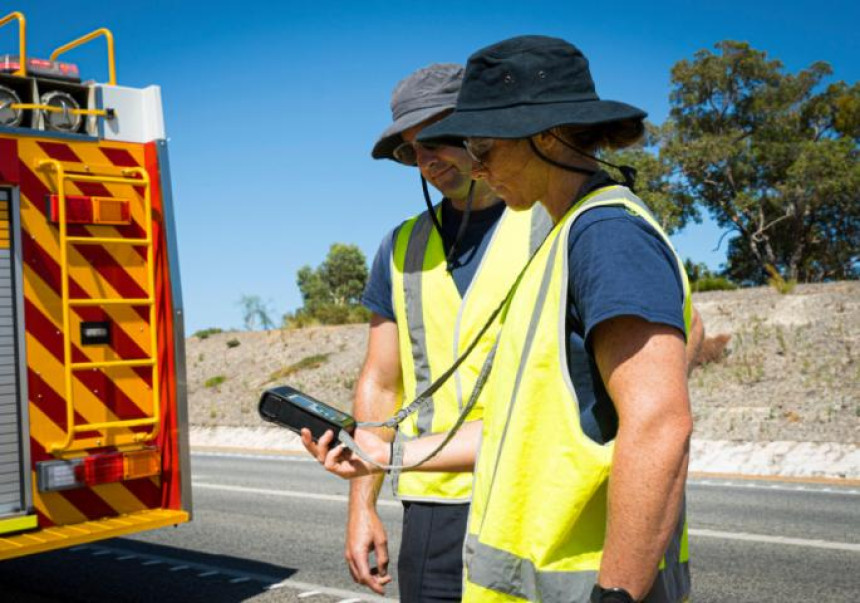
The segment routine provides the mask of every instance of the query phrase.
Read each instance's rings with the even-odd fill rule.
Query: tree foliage
[[[331,246],[325,261],[316,268],[304,265],[297,273],[297,283],[303,299],[303,307],[294,313],[284,316],[287,325],[302,326],[315,323],[324,324],[342,324],[367,320],[369,314],[360,304],[360,299],[368,277],[366,259],[362,251],[355,245],[336,243]]]
[[[823,80],[833,72],[828,64],[819,61],[795,74],[785,73],[782,64],[743,42],[725,41],[716,44],[716,53],[702,49],[692,60],[682,60],[672,68],[671,123],[663,127],[659,163],[676,167],[679,176],[673,181],[666,167],[658,190],[672,198],[682,214],[693,198],[703,205],[721,226],[736,233],[728,248],[728,275],[738,281],[760,283],[767,279],[766,265],[775,267],[788,278],[803,281],[857,278],[860,261],[860,164],[858,160],[858,136],[860,132],[860,85],[838,82],[825,86]]]
[[[672,123],[668,121],[663,125],[659,126],[646,122],[646,133],[642,140],[634,146],[619,150],[602,152],[603,158],[616,165],[626,165],[636,168],[636,193],[649,207],[665,232],[671,234],[681,229],[691,221],[700,222],[701,218],[693,197],[678,183],[677,168],[670,160],[664,151],[665,141],[671,138]],[[620,174],[613,174],[620,181],[624,181]]]

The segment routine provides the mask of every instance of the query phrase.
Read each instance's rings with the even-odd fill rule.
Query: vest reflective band
[[[405,401],[411,400],[449,367],[468,346],[484,325],[487,318],[501,303],[533,250],[540,244],[551,227],[549,216],[541,209],[525,212],[504,211],[465,296],[461,297],[451,274],[447,271],[442,240],[426,212],[404,223],[398,231],[392,255],[392,298],[398,332]],[[425,434],[446,432],[454,423],[470,395],[483,363],[495,340],[498,326],[488,329],[477,346],[455,373],[433,396],[433,404],[400,423],[398,438],[411,439]],[[472,473],[411,472],[398,475],[395,490],[401,499],[454,503],[467,502],[471,499]],[[481,397],[467,420],[481,419],[483,412],[483,402]]]
[[[605,535],[607,485],[612,463],[613,444],[599,445],[583,433],[579,420],[579,404],[569,375],[565,327],[568,295],[568,238],[572,224],[586,210],[605,205],[621,206],[649,222],[668,244],[666,236],[638,199],[624,187],[612,186],[585,197],[555,227],[522,278],[506,310],[493,373],[485,389],[486,403],[482,446],[476,467],[475,485],[465,549],[467,576],[463,601],[503,601],[586,602],[599,572]],[[683,601],[689,592],[689,581],[686,524],[683,512],[647,601]],[[677,265],[683,280],[686,325],[689,330],[689,289],[680,259]]]

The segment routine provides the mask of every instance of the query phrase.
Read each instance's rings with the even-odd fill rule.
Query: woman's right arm
[[[463,425],[447,445],[433,457],[417,467],[405,471],[424,471],[467,472],[473,470],[481,437],[482,421],[473,421]],[[318,442],[313,441],[309,430],[303,429],[301,435],[303,445],[328,471],[345,479],[351,479],[383,472],[380,468],[359,458],[342,445],[331,448],[334,436],[333,432],[329,431],[320,438]],[[356,444],[378,464],[385,465],[390,463],[391,445],[368,430],[358,429],[354,436]],[[404,444],[403,465],[413,464],[428,456],[443,440],[446,434],[436,434],[408,441]]]

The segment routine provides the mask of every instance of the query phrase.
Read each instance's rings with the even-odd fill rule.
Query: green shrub
[[[797,280],[793,279],[785,280],[784,278],[774,266],[768,264],[765,267],[766,271],[770,274],[770,278],[768,278],[768,284],[779,293],[784,295],[789,294],[794,290],[797,284]]]
[[[691,290],[694,292],[700,292],[724,290],[734,290],[738,288],[738,285],[726,278],[721,276],[708,276],[691,283]]]
[[[327,353],[305,357],[293,364],[274,371],[270,376],[267,383],[285,378],[302,370],[317,368],[326,362],[331,354]]]
[[[241,345],[241,343],[238,339],[234,338],[227,341],[226,344],[228,348],[233,348],[237,347]]]
[[[218,375],[207,379],[204,383],[204,387],[211,388],[219,386],[226,381],[226,376],[222,375]]]
[[[297,329],[312,326],[316,326],[320,324],[319,320],[302,309],[300,309],[293,313],[286,313],[283,317],[283,328],[288,329]]]
[[[196,331],[192,336],[197,337],[202,340],[206,340],[209,336],[222,333],[223,331],[221,328],[213,327]]]

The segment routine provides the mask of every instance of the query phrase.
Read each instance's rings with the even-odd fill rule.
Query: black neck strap
[[[421,174],[422,189],[428,212],[433,223],[443,243],[443,249],[447,247],[446,256],[446,266],[449,273],[455,268],[455,255],[458,247],[464,238],[469,222],[471,215],[474,197],[475,185],[475,181],[471,180],[466,203],[465,210],[461,219],[454,241],[449,244],[443,231],[442,226],[437,216],[430,197],[429,188],[426,180]]]

